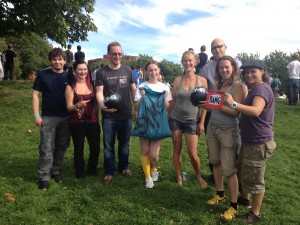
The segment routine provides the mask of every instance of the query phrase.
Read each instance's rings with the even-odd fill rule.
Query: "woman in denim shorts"
[[[184,74],[175,78],[173,86],[173,101],[170,108],[169,123],[173,136],[173,162],[175,169],[177,184],[182,186],[181,165],[182,135],[184,134],[187,146],[188,153],[198,181],[202,188],[207,188],[207,183],[202,179],[200,169],[200,159],[197,153],[198,139],[198,135],[204,131],[204,123],[206,110],[199,111],[197,107],[193,106],[190,100],[190,94],[195,87],[203,87],[207,89],[207,84],[206,80],[195,73],[195,67],[199,62],[198,56],[193,51],[184,51],[181,61],[184,69]],[[198,124],[197,121],[201,121]]]
[[[261,60],[252,60],[245,63],[241,66],[243,70],[241,78],[246,82],[250,89],[249,93],[243,104],[236,103],[234,98],[228,93],[225,94],[225,101],[241,113],[240,129],[241,129],[242,146],[238,161],[240,180],[242,187],[242,199],[248,201],[250,200],[250,193],[252,196],[251,210],[243,217],[246,223],[254,223],[261,220],[260,210],[264,196],[265,188],[264,176],[266,161],[272,154],[276,146],[274,139],[273,126],[275,110],[275,105],[274,96],[265,73],[265,63]]]

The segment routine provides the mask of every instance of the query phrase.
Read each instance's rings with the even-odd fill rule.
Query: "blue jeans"
[[[129,156],[129,147],[130,135],[132,128],[132,119],[103,119],[102,122],[103,133],[104,149],[104,170],[105,176],[113,176],[116,170],[115,161],[115,139],[117,136],[118,144],[118,171],[121,172],[126,169],[128,169],[129,161],[128,162]]]
[[[295,79],[289,78],[288,81],[288,98],[289,104],[296,104],[298,101],[299,83],[299,79]]]

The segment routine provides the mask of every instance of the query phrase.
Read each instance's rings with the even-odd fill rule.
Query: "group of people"
[[[0,62],[0,81],[4,79],[5,80],[13,80],[14,78],[14,67],[16,54],[13,50],[13,46],[12,44],[8,44],[7,49],[1,53]],[[2,63],[4,64],[4,68],[3,70]]]
[[[134,115],[140,114],[141,106],[147,93],[146,88],[156,92],[164,92],[161,105],[166,109],[169,127],[172,133],[173,147],[173,160],[177,185],[183,185],[184,180],[181,172],[182,160],[181,156],[183,136],[186,142],[188,154],[197,180],[203,189],[208,185],[201,175],[200,158],[197,152],[199,135],[206,133],[209,159],[215,181],[216,195],[206,203],[213,205],[225,201],[223,177],[227,178],[230,206],[219,218],[229,222],[237,215],[238,203],[250,207],[250,211],[244,217],[245,223],[253,223],[261,220],[260,210],[265,190],[264,176],[266,161],[272,154],[276,146],[272,129],[275,103],[272,90],[265,79],[266,68],[262,60],[254,60],[244,63],[240,68],[235,59],[225,54],[227,47],[222,39],[216,38],[211,43],[212,60],[203,66],[200,75],[196,74],[196,67],[199,63],[199,56],[192,51],[184,51],[181,60],[184,73],[174,79],[172,94],[169,86],[159,81],[160,73],[159,64],[154,60],[147,63],[145,69],[148,80],[137,86],[135,76],[130,68],[121,64],[123,54],[121,45],[117,42],[110,43],[107,47],[109,63],[96,71],[95,86],[93,84],[87,63],[83,60],[76,61],[68,72],[63,70],[68,58],[62,49],[56,47],[48,54],[52,67],[39,72],[33,86],[33,111],[36,124],[41,127],[38,168],[39,188],[47,191],[51,176],[58,183],[62,182],[61,172],[65,151],[69,146],[71,134],[74,146],[74,159],[75,177],[82,178],[86,175],[98,175],[97,168],[100,149],[100,130],[98,112],[99,107],[102,114],[101,126],[102,125],[104,149],[104,173],[103,184],[107,186],[111,183],[116,171],[129,178],[132,174],[129,165],[129,145]],[[141,163],[145,176],[145,188],[153,188],[155,181],[159,180],[159,172],[157,166],[162,138],[150,138],[140,137],[141,153]],[[224,104],[217,109],[209,107],[205,101],[200,101],[197,108],[190,101],[190,95],[195,87],[201,87],[211,91],[219,91],[224,99]],[[108,108],[105,103],[110,92],[117,92],[122,98],[117,108]],[[86,136],[89,144],[90,154],[86,173],[84,166],[84,140]],[[242,143],[237,161],[237,136],[240,131]],[[118,139],[118,160],[116,164],[115,140]],[[42,115],[39,110],[39,97],[42,92]],[[133,102],[136,113],[131,112]],[[242,191],[239,197],[239,183]]]

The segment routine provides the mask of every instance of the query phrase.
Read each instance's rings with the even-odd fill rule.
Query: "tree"
[[[14,73],[15,79],[23,78],[21,79],[27,79],[28,74],[33,71],[38,71],[45,68],[50,66],[48,58],[48,54],[52,47],[48,42],[46,38],[43,38],[33,33],[31,34],[23,34],[18,37],[10,37],[6,40],[0,38],[0,47],[2,51],[7,48],[7,43],[13,43],[14,49],[16,53],[17,57],[15,59],[15,75]]]
[[[97,28],[89,14],[94,11],[95,0],[83,0],[79,1],[67,0],[10,0],[4,1],[0,0],[0,16],[1,20],[0,25],[0,37],[15,36],[33,32],[42,37],[46,37],[60,44],[65,47],[68,41],[71,43],[83,41],[87,40],[88,31],[97,31]]]
[[[165,59],[164,59],[160,62],[161,74],[164,75],[166,81],[170,82],[168,83],[173,83],[175,77],[183,74],[183,70],[180,64],[176,64],[172,62]]]
[[[240,60],[242,63],[242,64],[246,62],[251,60],[258,59],[260,58],[260,54],[258,53],[252,54],[254,53],[250,53],[250,55],[247,54],[249,53],[241,52],[243,53],[238,53],[236,58]]]
[[[269,72],[274,73],[278,73],[279,77],[280,80],[282,85],[281,85],[280,89],[286,91],[287,87],[287,64],[289,63],[290,59],[286,53],[284,52],[275,50],[275,52],[271,52],[269,55],[265,56],[264,60],[267,68]]]

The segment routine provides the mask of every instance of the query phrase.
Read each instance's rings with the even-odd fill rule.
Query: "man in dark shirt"
[[[74,56],[75,56],[75,61],[85,61],[85,53],[81,51],[81,47],[79,44],[77,47],[77,51]]]
[[[2,53],[5,54],[5,58],[6,60],[4,64],[4,80],[13,80],[14,74],[14,59],[16,56],[15,52],[12,50],[13,46],[12,44],[9,44],[8,47],[9,48]]]
[[[202,73],[202,69],[207,62],[208,58],[208,56],[205,52],[206,50],[206,46],[204,45],[202,45],[200,49],[201,51],[201,53],[199,53],[199,58],[200,62],[196,67],[196,74],[200,75]]]

